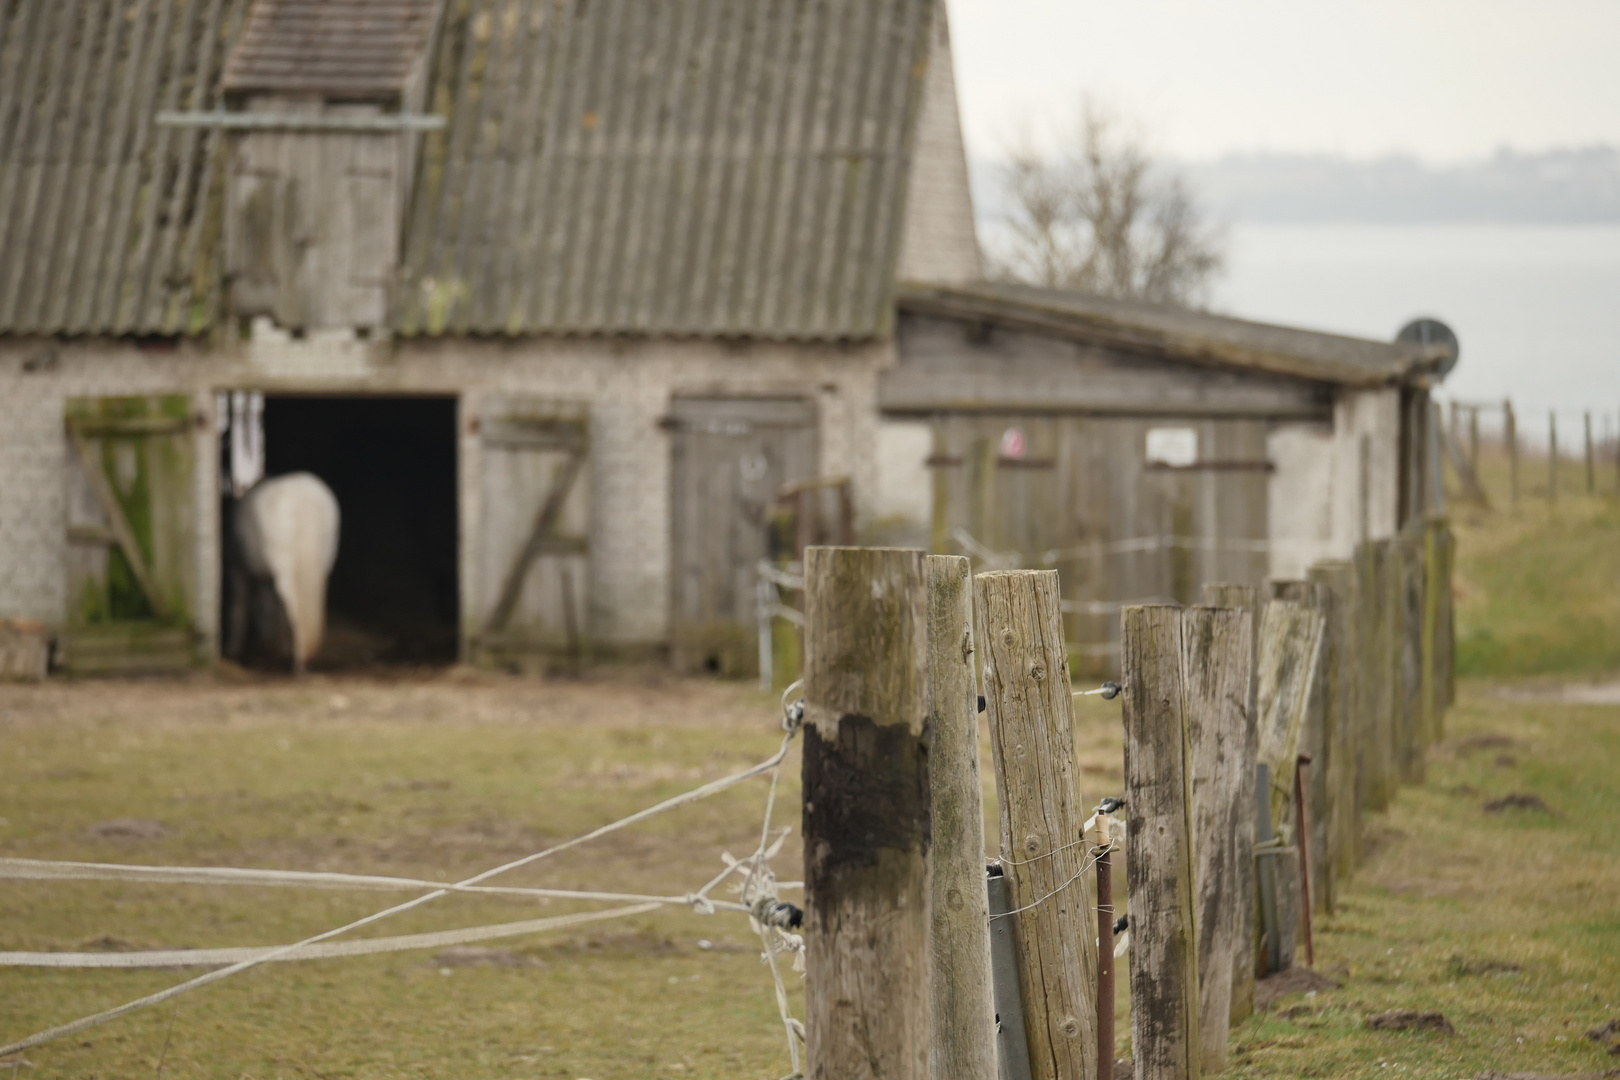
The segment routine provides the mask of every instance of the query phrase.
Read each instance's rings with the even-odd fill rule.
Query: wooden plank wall
[[[1146,463],[1146,433],[1154,427],[1192,427],[1197,433],[1200,462],[1264,462],[1267,422],[1260,419],[1189,419],[1012,413],[956,412],[934,417],[932,548],[937,552],[971,554],[955,534],[963,529],[979,544],[1008,560],[1002,567],[1057,568],[1067,601],[1066,630],[1074,651],[1106,672],[1117,666],[1118,616],[1118,603],[1156,601],[1195,602],[1203,583],[1265,581],[1269,557],[1252,543],[1267,538],[1267,474],[1262,470],[1157,470]],[[1089,545],[1166,536],[1189,538],[1191,546],[1102,553],[1085,550]],[[1009,428],[1023,433],[1023,458],[1011,460],[1000,453]]]

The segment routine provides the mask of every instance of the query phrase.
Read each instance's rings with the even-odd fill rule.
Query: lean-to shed
[[[1006,284],[902,287],[898,297],[897,364],[880,375],[886,526],[890,534],[925,541],[936,551],[970,554],[981,567],[1051,567],[1061,572],[1073,648],[1108,668],[1116,653],[1120,604],[1167,599],[1196,603],[1202,583],[1298,577],[1317,559],[1349,557],[1357,540],[1386,537],[1428,512],[1435,497],[1428,429],[1428,384],[1441,356],[1431,349],[1268,325],[1178,308]]]

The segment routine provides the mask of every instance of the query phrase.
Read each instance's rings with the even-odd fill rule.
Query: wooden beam
[[[977,712],[970,613],[970,559],[934,554],[928,558],[929,775],[932,796],[931,945],[933,965],[930,1076],[958,1080],[996,1080],[995,1015],[992,986]]]
[[[1085,874],[1087,843],[1081,832],[1086,816],[1076,780],[1071,689],[1065,647],[1057,572],[1023,570],[977,574],[974,584],[976,631],[996,775],[1001,853],[1012,906],[1026,1034],[1033,1080],[1090,1080],[1096,1069],[1096,932],[1091,889]]]
[[[929,765],[925,737],[928,681],[926,559],[920,550],[812,547],[806,551],[805,716],[803,759],[803,824],[806,893],[806,1077],[816,1079],[925,1080],[929,1069],[930,933],[927,861],[931,835]]]

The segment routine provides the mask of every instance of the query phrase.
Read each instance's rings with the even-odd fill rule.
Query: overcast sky
[[[1139,121],[1156,152],[1178,158],[1208,158],[1234,151],[1324,152],[1362,158],[1404,151],[1441,164],[1485,156],[1503,144],[1528,152],[1597,142],[1620,143],[1620,0],[948,0],[961,106],[970,153],[998,158],[1021,116],[1051,122],[1071,113],[1081,93],[1094,93]]]

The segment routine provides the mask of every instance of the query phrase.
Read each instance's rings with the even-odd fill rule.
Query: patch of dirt
[[[109,935],[103,935],[79,943],[78,947],[79,951],[94,952],[128,952],[141,951],[143,946],[134,942]]]
[[[1586,1037],[1600,1045],[1612,1056],[1620,1056],[1620,1019],[1613,1019],[1586,1032]]]
[[[668,955],[684,951],[683,947],[670,938],[643,931],[591,935],[587,937],[548,944],[533,951],[539,953],[635,955],[639,956]]]
[[[1544,686],[1503,686],[1495,690],[1495,696],[1512,700],[1541,701],[1553,700],[1577,704],[1589,704],[1608,705],[1620,704],[1620,683],[1586,683]]]
[[[1486,801],[1482,806],[1486,812],[1496,813],[1511,809],[1537,810],[1549,813],[1554,813],[1551,807],[1539,796],[1523,792],[1510,794]]]
[[[1469,959],[1460,955],[1453,955],[1448,962],[1449,973],[1454,977],[1462,977],[1519,973],[1523,966],[1512,962],[1490,959]]]
[[[507,949],[477,946],[457,946],[442,951],[433,958],[432,965],[443,968],[451,968],[485,966],[512,967],[543,967],[545,962],[533,956],[525,956]]]
[[[1370,1030],[1430,1030],[1449,1035],[1455,1034],[1455,1030],[1449,1021],[1439,1012],[1421,1012],[1410,1010],[1390,1010],[1383,1013],[1367,1015],[1363,1025]]]
[[[1498,734],[1483,734],[1462,739],[1455,743],[1453,749],[1458,756],[1465,756],[1473,752],[1481,750],[1514,748],[1518,745],[1517,741],[1509,736]]]
[[[410,780],[386,782],[381,785],[384,790],[395,791],[401,790],[414,792],[440,790],[445,790],[451,787],[451,781],[447,779],[415,779]]]
[[[122,817],[92,824],[83,831],[88,839],[120,841],[146,841],[162,839],[171,835],[171,830],[161,822],[156,820],[130,817]]]
[[[1517,760],[1513,755],[1507,754],[1500,754],[1495,758],[1494,762],[1498,767],[1509,768],[1517,766]]]
[[[1340,988],[1342,984],[1338,981],[1310,968],[1295,966],[1255,981],[1254,1004],[1257,1011],[1268,1011],[1279,1000],[1285,996]]]

